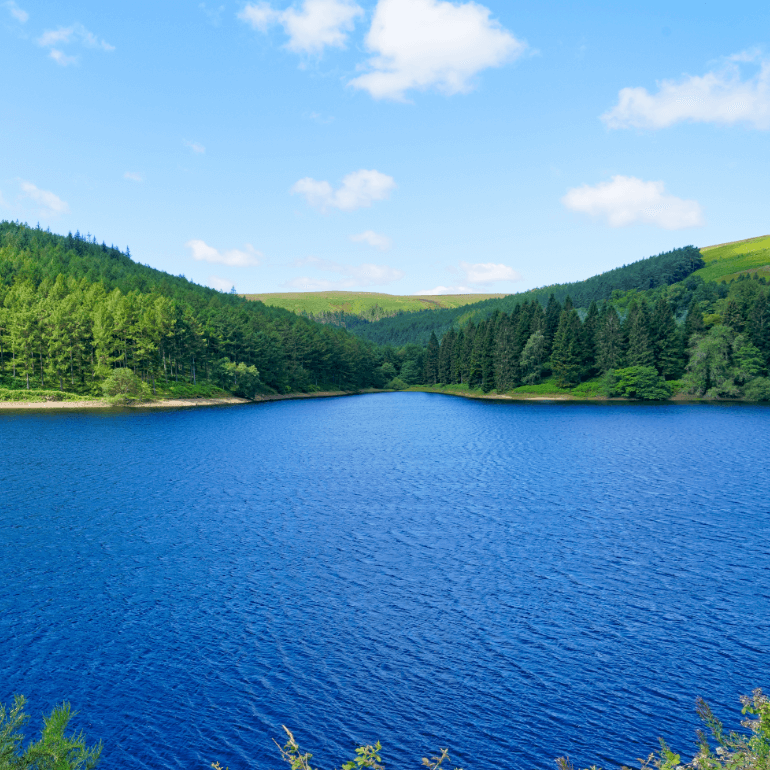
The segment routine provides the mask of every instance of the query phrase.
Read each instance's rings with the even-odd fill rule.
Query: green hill
[[[315,323],[290,312],[210,289],[137,263],[126,253],[79,233],[62,236],[21,224],[0,221],[0,388],[51,388],[76,393],[100,395],[102,383],[117,369],[129,369],[157,392],[188,385],[197,387],[205,383],[240,394],[305,392],[332,389],[354,390],[381,384],[380,359],[374,346],[337,327]]]
[[[745,274],[757,273],[761,276],[770,277],[770,234],[749,239],[706,247],[700,250],[706,265],[694,273],[707,281],[729,281]]]
[[[505,294],[472,294],[425,296],[411,295],[392,295],[383,293],[338,291],[322,291],[320,292],[300,292],[253,294],[242,295],[247,299],[260,301],[269,306],[280,307],[298,314],[306,314],[310,316],[322,316],[329,313],[342,313],[372,320],[377,320],[394,315],[400,312],[414,312],[429,309],[454,308],[491,298],[500,298]]]

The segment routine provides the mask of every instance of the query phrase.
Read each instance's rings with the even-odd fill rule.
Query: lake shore
[[[363,391],[348,392],[344,391],[322,391],[324,392],[258,395],[253,400],[234,396],[211,398],[172,398],[150,401],[138,402],[122,405],[114,405],[103,400],[87,399],[72,401],[0,401],[0,410],[104,409],[127,408],[174,408],[250,404],[271,401],[289,400],[311,398],[323,398],[355,395]]]

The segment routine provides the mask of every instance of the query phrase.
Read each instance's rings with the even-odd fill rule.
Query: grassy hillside
[[[707,281],[728,281],[738,277],[742,274],[758,272],[760,276],[770,277],[770,234],[744,240],[707,247],[700,250],[706,265],[694,273]]]
[[[340,312],[350,315],[356,315],[369,318],[378,307],[382,312],[380,316],[391,315],[401,311],[416,311],[441,308],[455,308],[487,299],[503,297],[505,294],[474,294],[427,296],[393,295],[383,293],[336,291],[324,291],[320,292],[303,292],[252,294],[241,295],[250,300],[258,300],[269,306],[280,307],[296,313],[306,313],[311,316],[329,312],[336,313]]]

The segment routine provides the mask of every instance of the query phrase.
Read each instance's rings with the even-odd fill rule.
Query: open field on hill
[[[728,281],[745,273],[751,273],[758,272],[760,276],[770,277],[770,235],[766,235],[744,240],[699,249],[707,265],[694,273],[707,281]]]
[[[342,312],[353,315],[363,314],[378,305],[387,315],[401,310],[409,312],[428,309],[454,308],[473,303],[486,299],[502,297],[506,294],[473,294],[428,296],[394,295],[370,292],[323,291],[321,292],[305,292],[250,294],[241,295],[250,300],[258,300],[267,305],[280,307],[296,313],[304,312],[315,315],[325,312]]]

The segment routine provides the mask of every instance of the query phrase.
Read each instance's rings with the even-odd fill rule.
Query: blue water
[[[750,406],[543,404],[477,402],[437,395],[404,393],[191,410],[94,412],[0,412],[0,702],[24,692],[35,716],[66,698],[80,712],[76,726],[105,743],[105,768],[206,768],[215,759],[235,770],[280,766],[274,744],[286,723],[324,769],[349,758],[355,743],[382,740],[389,768],[417,768],[426,753],[446,745],[467,770],[496,767],[553,768],[553,758],[568,753],[577,765],[630,763],[656,747],[659,734],[684,753],[694,746],[694,698],[703,694],[731,726],[739,723],[738,695],[770,683],[770,409]]]

